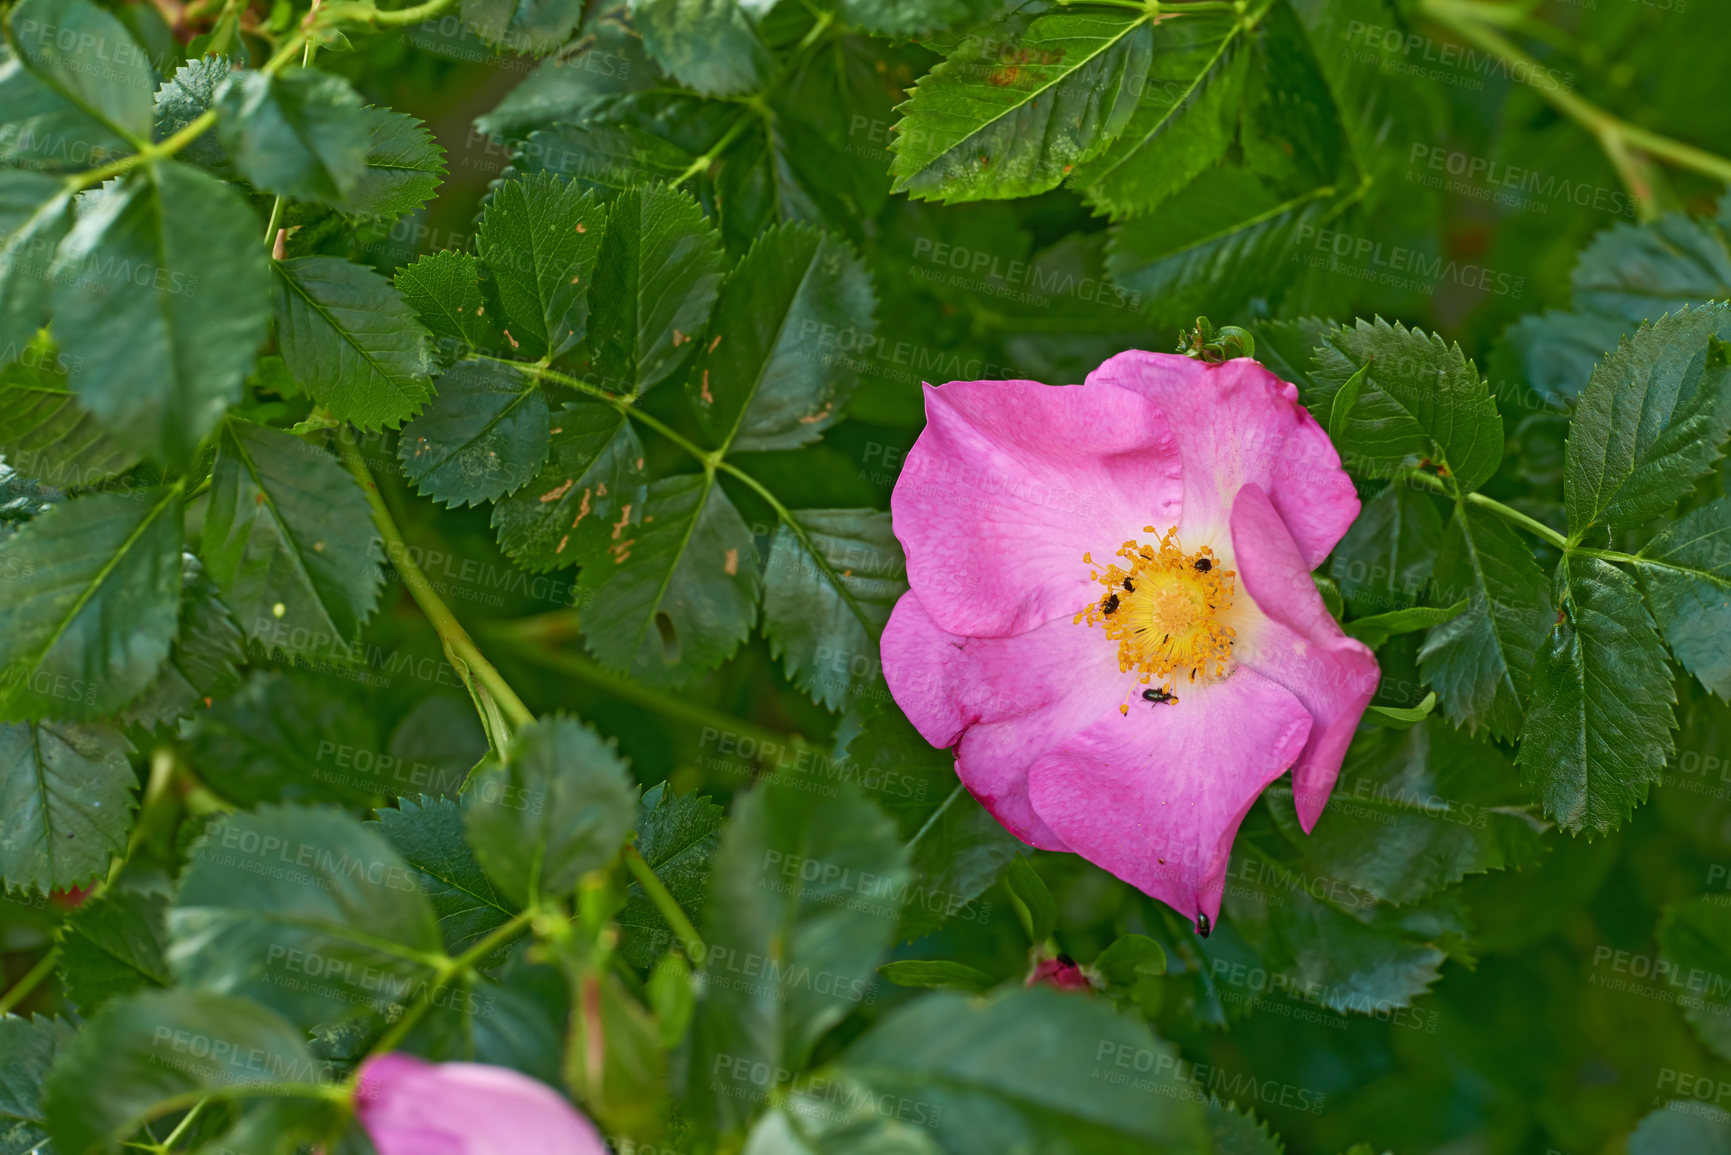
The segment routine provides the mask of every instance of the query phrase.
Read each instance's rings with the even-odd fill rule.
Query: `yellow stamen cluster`
[[[1124,672],[1139,671],[1142,686],[1159,681],[1159,689],[1144,692],[1143,697],[1157,704],[1175,704],[1177,683],[1224,676],[1230,660],[1235,631],[1219,619],[1232,605],[1236,572],[1225,568],[1209,546],[1189,555],[1181,549],[1174,529],[1166,531],[1156,546],[1127,540],[1117,554],[1126,565],[1111,563],[1102,568],[1086,553],[1083,560],[1095,568],[1094,578],[1105,588],[1102,596],[1075,616],[1074,623],[1103,627],[1107,637],[1118,642],[1120,667]],[[1121,713],[1128,713],[1128,703],[1119,706]],[[1144,532],[1159,532],[1149,525]]]

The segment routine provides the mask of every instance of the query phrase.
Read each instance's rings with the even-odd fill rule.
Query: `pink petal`
[[[1112,383],[1152,400],[1165,413],[1183,456],[1184,493],[1179,536],[1184,548],[1192,551],[1226,533],[1232,502],[1243,484],[1258,484],[1269,495],[1300,546],[1309,569],[1321,563],[1356,518],[1361,503],[1326,433],[1298,402],[1297,390],[1251,359],[1235,359],[1211,366],[1186,356],[1131,351],[1110,358],[1088,377],[1088,384]]]
[[[356,1110],[379,1155],[521,1155],[526,1152],[549,1155],[608,1155],[597,1131],[562,1095],[535,1079],[506,1068],[470,1063],[434,1064],[399,1052],[370,1058],[361,1068]]]
[[[1035,811],[1028,799],[1028,770],[1035,760],[1067,735],[1091,723],[1106,709],[1127,700],[1130,677],[1119,671],[1115,647],[1099,632],[1064,618],[1010,638],[972,638],[948,633],[934,622],[916,593],[910,591],[898,601],[886,626],[881,645],[884,672],[893,697],[918,731],[935,747],[957,746],[957,773],[973,795],[1016,837],[1043,850],[1069,849]]]
[[[1376,690],[1381,674],[1371,649],[1346,635],[1326,608],[1314,584],[1308,564],[1271,498],[1257,485],[1246,485],[1239,493],[1232,509],[1231,532],[1241,583],[1266,620],[1244,630],[1234,648],[1235,659],[1291,690],[1314,719],[1307,743],[1294,768],[1294,796],[1302,828],[1309,833],[1326,804],[1358,722]]]
[[[1232,842],[1244,817],[1262,791],[1297,759],[1312,725],[1309,714],[1290,692],[1249,669],[1240,666],[1225,681],[1201,688],[1182,687],[1178,704],[1157,706],[1136,702],[1126,717],[1112,703],[1091,726],[1064,739],[1029,771],[1030,798],[1037,813],[1075,852],[1189,917],[1203,916],[1217,923]]]
[[[1107,385],[1052,387],[1028,381],[969,381],[926,389],[928,424],[911,450],[891,498],[894,530],[907,552],[910,585],[931,617],[947,631],[974,637],[1007,636],[1077,612],[1096,590],[1083,552],[1105,559],[1148,524],[1171,526],[1178,518],[1182,488],[1177,450],[1164,416],[1138,396]]]

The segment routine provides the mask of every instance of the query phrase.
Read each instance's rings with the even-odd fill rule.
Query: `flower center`
[[[1142,685],[1159,684],[1142,692],[1143,699],[1155,704],[1177,703],[1176,685],[1226,674],[1235,632],[1219,618],[1232,605],[1236,573],[1224,568],[1208,546],[1188,555],[1177,541],[1175,529],[1167,531],[1156,546],[1127,540],[1117,554],[1125,564],[1107,564],[1103,569],[1086,553],[1083,560],[1095,568],[1094,578],[1105,588],[1102,596],[1076,615],[1073,622],[1102,627],[1107,637],[1118,643],[1121,671],[1139,673]],[[1128,703],[1119,706],[1122,713],[1128,713]]]

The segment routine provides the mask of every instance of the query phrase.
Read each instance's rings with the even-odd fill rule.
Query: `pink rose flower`
[[[562,1095],[536,1079],[502,1067],[459,1062],[434,1064],[407,1054],[389,1053],[368,1059],[360,1069],[356,1110],[361,1123],[380,1155],[575,1155],[607,1155],[607,1149],[596,1130]]]
[[[894,699],[932,745],[955,748],[961,782],[1019,839],[1041,849],[1076,852],[1196,921],[1202,934],[1218,919],[1231,843],[1247,811],[1266,786],[1291,768],[1298,816],[1307,833],[1319,817],[1379,674],[1370,649],[1342,634],[1310,577],[1355,518],[1361,505],[1328,437],[1297,401],[1297,390],[1248,358],[1210,365],[1182,356],[1135,351],[1112,357],[1079,386],[1052,387],[1029,381],[961,381],[926,390],[928,424],[909,453],[892,498],[893,526],[907,553],[910,590],[897,604],[881,639],[885,674]]]

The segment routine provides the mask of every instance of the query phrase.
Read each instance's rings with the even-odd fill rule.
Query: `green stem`
[[[1467,502],[1488,510],[1536,535],[1559,550],[1566,550],[1570,548],[1564,536],[1543,523],[1503,503],[1476,492],[1459,495],[1455,489],[1436,476],[1417,470],[1410,470],[1399,479],[1450,498]]]
[[[1602,550],[1575,545],[1570,547],[1567,552],[1573,555],[1589,557],[1605,561],[1629,564],[1644,564],[1650,566],[1654,564],[1651,559],[1618,551]]]
[[[1559,550],[1566,550],[1568,546],[1565,538],[1545,524],[1505,504],[1475,492],[1466,495],[1466,501],[1491,511],[1536,535]]]
[[[642,887],[664,920],[683,945],[693,964],[700,967],[707,954],[707,947],[689,918],[635,846],[629,844],[623,852],[625,864],[634,878]]]
[[[442,641],[447,657],[474,694],[473,678],[515,727],[532,723],[534,715],[480,650],[415,562],[346,424],[336,431],[342,459],[361,486],[371,508],[375,525],[385,541],[387,556]]]
[[[753,119],[753,110],[748,108],[741,113],[712,147],[692,162],[687,168],[671,181],[672,185],[677,186],[707,170],[722,153],[726,151],[751,123]]]
[[[1631,156],[1630,146],[1716,180],[1731,183],[1731,160],[1692,145],[1644,129],[1607,112],[1559,84],[1533,84],[1533,88],[1554,107],[1594,135],[1645,216],[1656,213],[1653,187],[1642,173],[1638,158]],[[1422,0],[1422,11],[1446,29],[1509,63],[1543,73],[1543,65],[1489,25],[1483,5],[1464,0]]]
[[[403,1014],[369,1049],[369,1054],[389,1052],[401,1041],[432,1005],[432,997],[475,968],[478,963],[520,933],[538,913],[535,907],[520,912],[479,940],[463,953],[444,962],[432,982],[423,988]]]
[[[511,643],[523,658],[547,669],[584,681],[613,696],[660,713],[701,727],[753,738],[759,744],[778,748],[799,744],[798,737],[755,725],[732,716],[679,698],[662,694],[637,682],[614,674],[598,664],[577,654],[532,644],[528,639],[510,637],[507,625],[488,634]]]
[[[164,1155],[171,1151],[174,1145],[190,1127],[210,1100],[206,1098],[193,1105],[182,1118],[173,1130],[161,1143],[159,1149]]]
[[[0,996],[0,1016],[10,1012],[18,1005],[53,971],[58,958],[59,946],[55,945],[12,987]]]
[[[426,2],[401,9],[380,9],[370,3],[343,3],[330,5],[326,10],[328,17],[333,23],[342,20],[364,23],[377,27],[403,27],[423,22],[441,13],[454,4],[457,0],[426,0]]]

